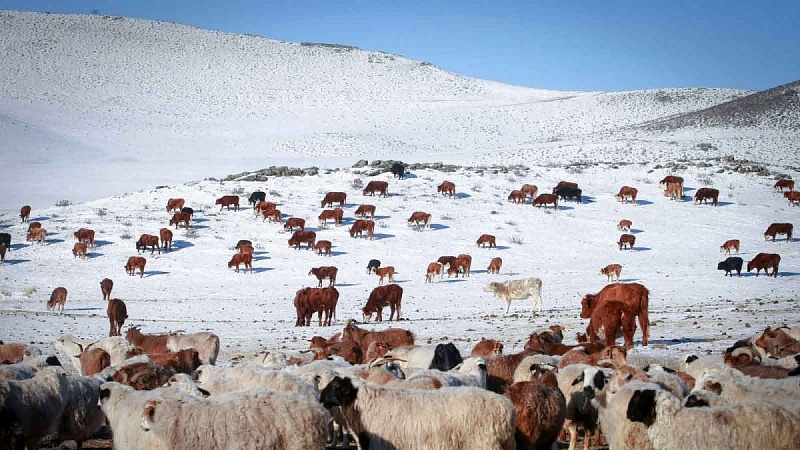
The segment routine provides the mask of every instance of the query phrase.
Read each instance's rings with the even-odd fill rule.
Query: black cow
[[[582,190],[578,188],[561,187],[554,190],[554,194],[558,195],[560,200],[566,200],[571,198],[576,200],[578,203],[582,203]]]
[[[4,244],[6,248],[10,248],[11,242],[11,235],[8,233],[0,233],[0,243]]]
[[[265,201],[266,199],[266,193],[262,191],[254,191],[250,196],[248,200],[248,201],[251,205],[255,207],[256,204],[261,201]]]
[[[718,270],[724,270],[726,276],[730,274],[731,278],[733,276],[731,271],[736,270],[738,276],[741,276],[741,272],[743,264],[742,258],[738,257],[730,257],[723,261],[718,263]]]
[[[194,214],[193,208],[189,207],[184,207],[181,209],[181,213],[186,214],[188,214],[193,217],[193,212]]]
[[[371,273],[374,270],[380,268],[381,264],[380,260],[375,259],[371,259],[368,264],[367,269],[367,273]]]
[[[450,370],[464,361],[458,349],[451,343],[446,344],[440,344],[436,345],[431,363],[429,367],[431,369],[437,369],[442,371],[446,371]]]
[[[399,163],[394,163],[391,168],[391,172],[392,172],[394,177],[396,177],[400,179],[403,179],[405,175],[405,167],[403,164]]]

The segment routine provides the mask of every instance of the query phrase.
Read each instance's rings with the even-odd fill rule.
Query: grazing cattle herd
[[[230,368],[214,366],[221,344],[214,333],[147,335],[132,326],[122,338],[122,326],[129,317],[125,301],[110,298],[114,282],[106,277],[100,283],[109,321],[109,337],[98,342],[79,341],[65,335],[56,344],[83,376],[66,375],[62,368],[50,368],[28,344],[0,345],[0,374],[0,448],[37,448],[45,439],[76,440],[79,449],[107,420],[117,449],[156,448],[273,448],[322,449],[356,437],[358,448],[448,448],[471,449],[555,448],[561,430],[568,432],[572,450],[582,429],[585,449],[602,434],[610,448],[795,448],[800,439],[800,397],[797,381],[800,374],[800,328],[770,328],[736,344],[721,355],[688,358],[676,367],[627,365],[639,323],[642,346],[648,346],[650,292],[643,284],[620,282],[621,264],[610,264],[600,269],[609,284],[595,294],[582,295],[579,316],[589,321],[576,346],[562,344],[563,326],[534,331],[520,354],[503,355],[503,344],[490,338],[479,341],[466,359],[453,344],[418,344],[410,331],[398,327],[371,332],[348,321],[332,338],[314,337],[308,350],[292,357],[276,351]],[[316,311],[318,327],[334,325],[340,293],[336,288],[337,266],[320,266],[307,272],[318,280],[317,287],[303,287],[294,293],[295,327],[309,327]],[[383,309],[389,306],[389,321],[402,322],[403,280],[395,281],[396,269],[371,258],[366,269],[380,278],[361,309],[363,322],[383,320]],[[513,300],[531,299],[532,315],[543,314],[542,279],[528,277],[487,282],[482,289],[505,301],[508,315]],[[557,208],[559,199],[583,203],[583,192],[575,182],[560,182],[550,193],[538,194],[538,187],[528,184],[508,195],[510,202]],[[333,243],[306,229],[303,218],[289,217],[284,224],[289,246],[298,249],[302,243],[329,257]],[[425,283],[433,283],[435,276],[470,278],[472,255],[444,256],[426,266]],[[374,240],[375,206],[361,204],[348,231],[351,237],[366,235]],[[719,248],[728,258],[717,265],[727,275],[740,275],[745,261],[739,256],[740,239],[729,239]],[[347,205],[345,192],[328,192],[320,207],[340,205],[319,215],[320,227],[330,219],[341,225]],[[173,231],[162,227],[158,236],[145,233],[134,243],[137,251],[172,249]],[[227,268],[253,273],[253,241],[240,240]],[[759,253],[747,263],[747,270],[778,277],[779,254]],[[84,258],[95,242],[95,231],[83,227],[74,233],[73,256]],[[281,214],[261,190],[247,199],[259,216],[280,219]],[[184,199],[168,199],[167,212],[176,212],[168,225],[188,224],[195,211],[185,212]],[[619,250],[635,247],[631,221],[623,218],[616,227],[624,233],[617,242]],[[62,286],[53,290],[46,308],[63,314],[68,290]],[[766,241],[782,234],[792,242],[792,223],[772,223],[763,234]],[[679,177],[664,178],[665,195],[682,200],[684,180]],[[132,255],[125,265],[126,274],[145,276],[146,258]],[[387,198],[388,182],[372,180],[361,193]],[[419,230],[429,226],[431,214],[416,210],[407,222]],[[493,254],[501,250],[494,235],[482,234],[475,243]],[[709,200],[718,207],[718,189],[699,188],[694,203]],[[637,189],[624,185],[615,198],[637,205]],[[239,195],[226,195],[215,201],[222,208],[239,210]],[[485,274],[498,275],[504,260],[492,255]],[[28,238],[44,240],[47,231],[30,222]],[[0,233],[0,257],[12,248],[10,233]],[[437,191],[455,199],[455,185],[445,180]],[[692,430],[678,436],[676,422],[682,431],[701,427],[716,438],[713,442]],[[794,183],[781,179],[773,189],[793,191]],[[396,164],[391,173],[403,180],[406,167]],[[26,205],[19,215],[25,223],[31,210]],[[745,419],[765,421],[751,427]],[[357,240],[358,245],[371,246],[373,242]]]

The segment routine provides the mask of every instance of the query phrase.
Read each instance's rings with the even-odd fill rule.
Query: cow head
[[[590,318],[593,311],[596,305],[597,295],[587,294],[583,296],[581,304],[581,309],[580,318]]]
[[[369,308],[365,306],[362,310],[362,317],[364,322],[368,322],[371,320],[373,313],[375,313],[376,312],[374,308]]]

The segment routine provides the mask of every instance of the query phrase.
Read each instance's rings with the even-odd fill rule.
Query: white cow
[[[506,315],[510,309],[511,300],[520,300],[532,297],[532,306],[533,312],[535,315],[537,305],[540,313],[542,312],[541,288],[542,282],[540,278],[534,277],[516,280],[510,280],[503,282],[490,282],[484,287],[484,291],[489,292],[494,292],[495,295],[501,298],[506,302],[507,306]]]

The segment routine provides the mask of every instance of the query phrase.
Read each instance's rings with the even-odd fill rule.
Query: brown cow
[[[317,252],[318,255],[322,255],[323,251],[327,256],[331,256],[331,252],[332,244],[329,240],[318,240],[315,245],[314,248]]]
[[[621,301],[631,308],[637,316],[643,334],[642,343],[643,347],[647,345],[649,330],[649,292],[646,287],[638,283],[614,283],[606,286],[596,294],[585,294],[582,300],[582,306],[580,317],[585,319],[590,318],[595,309],[600,305],[608,301]]]
[[[636,316],[636,311],[626,303],[620,301],[610,300],[597,306],[592,313],[590,317],[590,321],[587,327],[587,333],[591,342],[597,342],[600,329],[603,329],[605,336],[605,343],[606,347],[616,346],[616,333],[621,330],[624,340],[624,345],[625,349],[629,349],[633,348],[633,338],[636,328],[635,320]]]
[[[339,292],[333,287],[325,288],[304,288],[297,291],[294,301],[294,305],[296,309],[297,317],[295,326],[310,326],[310,322],[314,312],[318,313],[319,326],[330,326],[333,319],[335,319],[335,311],[339,296]],[[323,314],[325,315],[324,321]]]
[[[375,273],[379,278],[379,284],[383,284],[384,277],[388,277],[389,282],[394,282],[395,267],[391,266],[385,266],[387,267],[376,268]]]
[[[412,332],[408,330],[399,328],[390,328],[380,331],[370,331],[356,326],[348,321],[342,331],[341,336],[342,341],[350,340],[359,344],[362,348],[367,349],[374,342],[383,342],[389,345],[390,349],[402,346],[414,345],[414,336]]]
[[[47,304],[47,310],[53,310],[59,307],[59,313],[63,313],[65,303],[67,299],[67,292],[66,288],[62,287],[56,287],[53,291]]]
[[[376,287],[371,293],[364,308],[362,308],[363,318],[365,322],[369,321],[374,313],[376,314],[376,321],[382,321],[382,310],[385,306],[389,306],[390,310],[390,316],[389,321],[391,321],[396,313],[398,322],[401,320],[401,306],[403,291],[402,287],[396,284],[390,284],[388,285]]]
[[[185,227],[187,230],[190,226],[191,215],[186,213],[175,213],[169,223],[170,226],[175,224],[176,230],[181,222],[185,223]]]
[[[31,207],[28,205],[24,205],[26,206],[21,207],[20,214],[21,219],[23,223],[29,220],[30,215],[31,211]]]
[[[668,175],[663,179],[659,182],[659,186],[666,187],[670,184],[674,184],[676,183],[682,186],[684,182],[683,178],[678,176]]]
[[[288,232],[293,232],[295,227],[299,228],[303,232],[305,228],[305,219],[301,218],[293,217],[289,217],[286,221],[284,225],[284,230]]]
[[[125,266],[126,273],[134,277],[135,268],[139,268],[140,272],[140,278],[142,278],[144,274],[144,271],[146,263],[146,259],[144,257],[134,256],[130,256]]]
[[[318,281],[318,287],[322,288],[322,281],[325,277],[329,279],[329,286],[334,286],[335,284],[336,278],[338,271],[337,267],[333,266],[320,266],[322,267],[313,268],[309,271],[308,275],[313,275],[317,277]]]
[[[327,205],[332,207],[334,203],[339,203],[339,207],[344,207],[346,203],[346,193],[342,192],[327,192],[321,203],[321,207],[325,207]]]
[[[126,304],[121,299],[108,299],[107,314],[110,324],[109,336],[121,336],[121,329],[127,317],[128,319]]]
[[[374,221],[370,220],[357,219],[353,224],[349,230],[350,236],[354,237],[357,235],[361,236],[364,231],[366,231],[368,236],[371,241],[374,236]]]
[[[610,264],[605,267],[600,269],[600,274],[607,276],[607,281],[613,281],[615,275],[618,283],[619,282],[622,266],[618,264]]]
[[[338,207],[334,209],[327,209],[322,211],[318,217],[319,224],[322,226],[327,226],[328,220],[333,220],[337,227],[340,225],[343,218],[343,210]]]
[[[85,228],[81,228],[73,234],[75,238],[78,242],[83,242],[88,241],[88,245],[91,247],[94,247],[95,231],[90,229]]]
[[[159,234],[161,245],[164,249],[169,249],[171,252],[173,237],[173,233],[170,229],[166,228],[160,228]]]
[[[228,268],[235,267],[235,272],[239,274],[239,267],[242,263],[245,266],[243,271],[245,274],[249,268],[252,275],[252,253],[235,253],[232,257],[228,264]]]
[[[521,187],[520,191],[521,191],[530,197],[532,201],[536,197],[538,192],[538,188],[536,185],[530,184],[525,184]]]
[[[420,223],[422,223],[424,228],[429,227],[431,218],[431,214],[421,211],[414,211],[406,223],[410,224],[414,224],[415,229],[420,230]]]
[[[769,268],[773,268],[772,276],[777,278],[779,264],[780,262],[780,255],[776,254],[762,253],[758,253],[754,259],[748,262],[747,267],[748,274],[753,268],[757,269],[757,277],[759,274],[761,269],[764,269],[767,276],[771,275],[767,272]]]
[[[108,278],[104,278],[100,283],[101,289],[103,296],[103,300],[110,300],[111,293],[114,285],[113,280]]]
[[[81,257],[79,258],[84,259],[86,258],[87,250],[87,245],[84,243],[80,243],[80,242],[74,244],[72,252],[74,257]]]
[[[254,247],[251,245],[243,244],[238,246],[238,249],[239,253],[244,254],[248,254],[253,255],[254,253]]]
[[[295,231],[292,236],[288,241],[288,245],[291,247],[294,247],[299,250],[301,243],[307,243],[307,249],[311,249],[314,245],[316,240],[316,233],[312,231]]]
[[[230,210],[230,206],[233,205],[235,211],[239,211],[239,205],[240,197],[237,195],[226,195],[217,199],[216,200],[215,204],[221,205],[220,212],[223,208],[227,207],[228,210]]]
[[[281,216],[282,214],[280,210],[272,208],[274,209],[269,209],[261,210],[262,217],[262,222],[268,219],[270,223],[274,222],[281,223]]]
[[[787,241],[792,241],[793,224],[789,223],[772,223],[767,229],[764,233],[765,240],[771,237],[774,242],[777,234],[785,234],[787,237]]]
[[[463,272],[463,277],[465,278],[470,276],[471,266],[472,259],[470,255],[466,254],[460,254],[452,264],[450,264],[447,270],[448,278],[449,278],[453,275],[455,275],[457,279],[459,272]]]
[[[559,182],[552,190],[552,194],[556,194],[557,190],[564,188],[571,189],[578,189],[578,184],[574,182],[563,181],[559,181]]]
[[[533,200],[532,205],[540,207],[542,206],[546,209],[548,204],[554,204],[554,211],[557,210],[558,197],[554,194],[541,194]]]
[[[375,217],[376,207],[373,205],[364,204],[359,206],[356,210],[354,214],[357,217],[366,218],[367,215],[370,215],[370,220],[374,220]]]
[[[618,230],[625,231],[630,231],[632,226],[632,221],[625,219],[621,219],[623,220],[620,220],[617,226]]]
[[[620,202],[627,203],[627,199],[630,198],[635,206],[638,193],[638,191],[636,188],[628,186],[623,186],[620,190],[616,197]]]
[[[243,239],[238,241],[235,247],[236,250],[241,250],[239,249],[243,246],[251,246],[252,248],[253,244],[252,241]]]
[[[726,241],[720,248],[720,252],[724,251],[726,255],[730,255],[731,250],[735,250],[737,255],[739,254],[740,246],[740,241],[737,239],[732,239]]]
[[[268,211],[276,209],[277,205],[275,203],[261,200],[254,207],[254,212],[256,217],[259,215],[264,215]]]
[[[442,275],[442,264],[437,262],[433,262],[428,265],[426,272],[425,281],[427,283],[431,283],[435,275],[439,275],[441,281]]]
[[[450,266],[453,266],[458,258],[456,256],[446,255],[447,256],[442,256],[437,259],[437,262],[441,263],[444,267],[446,265]]]
[[[160,250],[159,237],[154,235],[146,234],[142,234],[136,243],[137,254],[140,250],[145,252],[147,247],[152,247],[151,252],[151,256],[158,249],[160,255]]]
[[[177,211],[181,212],[179,211],[184,207],[185,201],[183,198],[170,198],[167,203],[167,207],[166,208],[167,212]]]
[[[520,190],[512,190],[508,197],[508,201],[513,202],[511,203],[519,204],[524,203],[525,199],[526,199],[527,195],[526,193]]]
[[[788,191],[793,191],[795,184],[794,180],[786,179],[781,178],[783,179],[780,179],[774,184],[773,189],[777,191],[778,189],[782,192],[785,187]]]
[[[671,200],[682,201],[683,195],[683,189],[681,184],[677,183],[671,183],[667,185],[667,186],[664,192],[665,196],[670,198]]]
[[[794,207],[796,203],[800,203],[800,191],[790,191],[788,192],[784,192],[784,197],[789,201],[789,205]]]
[[[621,250],[624,248],[629,248],[630,250],[634,250],[635,236],[631,234],[622,234],[618,242],[619,250]]]
[[[191,375],[202,363],[199,357],[199,352],[194,348],[187,348],[172,352],[160,353],[148,355],[151,361],[172,373],[183,373]]]
[[[448,195],[455,198],[455,184],[449,181],[443,181],[437,188],[437,192],[444,195]]]
[[[27,236],[27,240],[32,241],[37,241],[43,245],[46,243],[46,237],[47,231],[43,228],[37,228],[30,231]]]
[[[41,228],[42,226],[41,222],[35,221],[31,222],[29,222],[29,226],[27,231],[29,232],[32,230],[37,228]]]
[[[371,180],[363,190],[363,195],[367,195],[374,196],[375,191],[379,193],[379,196],[388,197],[388,182],[385,181]]]
[[[500,269],[502,265],[502,259],[499,257],[495,257],[490,260],[490,261],[489,265],[487,269],[487,273],[492,274],[498,274]]]
[[[4,243],[0,243],[0,263],[4,263],[7,250],[7,248]]]
[[[488,243],[490,248],[495,247],[496,247],[496,241],[495,236],[487,234],[482,234],[478,239],[476,243],[477,246],[484,247]]]
[[[706,204],[708,199],[712,200],[712,206],[718,206],[718,202],[719,190],[712,188],[699,188],[695,194],[694,201],[696,205],[699,202]]]

